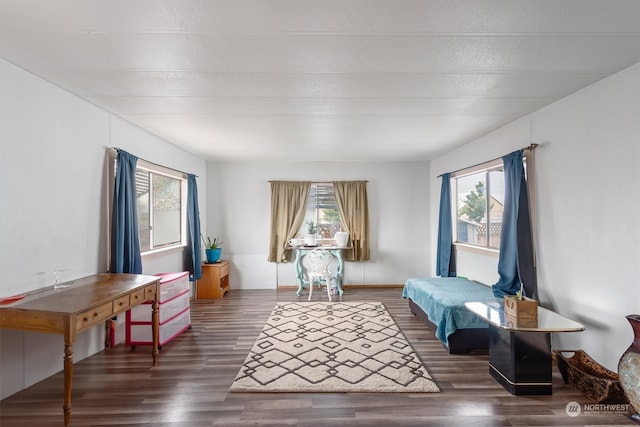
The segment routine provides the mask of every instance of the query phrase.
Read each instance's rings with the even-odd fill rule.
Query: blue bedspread
[[[464,307],[464,302],[479,301],[496,301],[491,287],[463,278],[437,278],[412,278],[407,280],[404,286],[402,296],[410,299],[420,307],[429,317],[430,321],[436,325],[436,337],[448,347],[448,337],[458,329],[475,328],[487,328],[487,323]]]

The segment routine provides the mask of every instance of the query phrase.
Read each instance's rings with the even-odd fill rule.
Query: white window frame
[[[156,175],[165,176],[180,181],[180,211],[180,232],[181,240],[175,243],[157,247],[153,247],[153,209],[150,209],[150,218],[151,228],[149,231],[150,249],[145,251],[141,250],[141,255],[143,256],[175,249],[187,247],[187,217],[187,196],[188,182],[186,176],[182,173],[139,159],[138,160],[136,168]],[[153,206],[153,196],[151,192],[150,206]],[[139,230],[139,236],[141,233],[141,224],[138,224]]]
[[[306,234],[307,226],[308,221],[312,220],[317,226],[320,222],[319,214],[319,210],[315,207],[313,208],[313,212],[312,214],[313,218],[309,218],[308,213],[310,205],[313,202],[311,194],[312,192],[311,187],[317,186],[329,187],[333,188],[333,183],[329,182],[312,182],[311,184],[309,198],[307,203],[305,221],[301,227],[299,234],[303,236]],[[340,217],[340,226],[339,230],[334,230],[330,238],[325,238],[325,240],[333,240],[335,232],[342,230],[342,220]],[[334,208],[338,211],[339,216],[339,211],[337,205],[337,200]],[[334,191],[334,201],[335,199],[335,189]]]
[[[487,255],[498,257],[500,252],[499,248],[493,248],[488,246],[488,241],[486,246],[477,245],[465,242],[461,242],[457,240],[458,232],[457,227],[458,219],[457,210],[458,206],[457,197],[457,179],[463,177],[483,172],[488,172],[492,170],[503,166],[502,158],[492,160],[451,173],[450,180],[452,198],[455,197],[451,207],[453,235],[453,243],[456,248],[471,252],[481,253]],[[526,177],[528,172],[527,163],[527,153],[523,157],[524,168]],[[490,200],[490,183],[487,187],[487,204]],[[530,206],[532,206],[532,202],[530,199]]]
[[[491,198],[491,184],[488,180],[488,173],[502,167],[502,160],[490,162],[483,164],[478,167],[469,168],[452,174],[452,193],[454,196],[454,201],[452,205],[454,244],[462,246],[476,248],[483,251],[495,252],[499,252],[499,249],[489,246],[490,238],[489,236],[490,232],[489,205]],[[457,240],[458,234],[458,204],[459,200],[458,191],[458,180],[473,175],[478,175],[483,173],[486,185],[485,194],[485,214],[487,218],[486,232],[487,234],[486,243],[483,245],[467,242],[462,242]]]

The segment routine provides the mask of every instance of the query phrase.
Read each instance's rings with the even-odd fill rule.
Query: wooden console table
[[[502,302],[466,302],[465,307],[475,314],[488,322],[489,328],[489,372],[506,390],[515,395],[552,395],[552,366],[550,334],[554,332],[573,332],[585,330],[583,325],[545,308],[538,306],[537,323],[520,325],[504,313],[504,306]]]
[[[153,338],[152,353],[153,365],[157,365],[158,347],[158,307],[157,298],[159,277],[130,274],[99,274],[63,283],[56,288],[50,287],[32,292],[8,305],[0,306],[0,327],[19,330],[59,334],[64,335],[64,400],[63,409],[65,426],[70,423],[73,370],[73,347],[77,334],[94,326],[99,323],[148,300],[152,300],[152,334]]]

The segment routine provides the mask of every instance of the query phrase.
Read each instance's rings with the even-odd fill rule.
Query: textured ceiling
[[[470,1],[316,0],[173,0],[1,0],[0,5],[0,54],[3,58],[187,150],[210,160],[427,160],[501,126],[607,76],[640,61],[640,0],[476,0]]]

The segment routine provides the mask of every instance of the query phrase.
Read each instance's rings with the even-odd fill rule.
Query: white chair
[[[331,303],[331,290],[330,285],[332,276],[328,268],[334,256],[328,251],[322,248],[316,248],[306,255],[309,266],[308,272],[307,273],[309,281],[309,294],[308,301],[310,301],[312,297],[313,287],[317,281],[321,287],[323,280],[326,286],[328,298]]]

